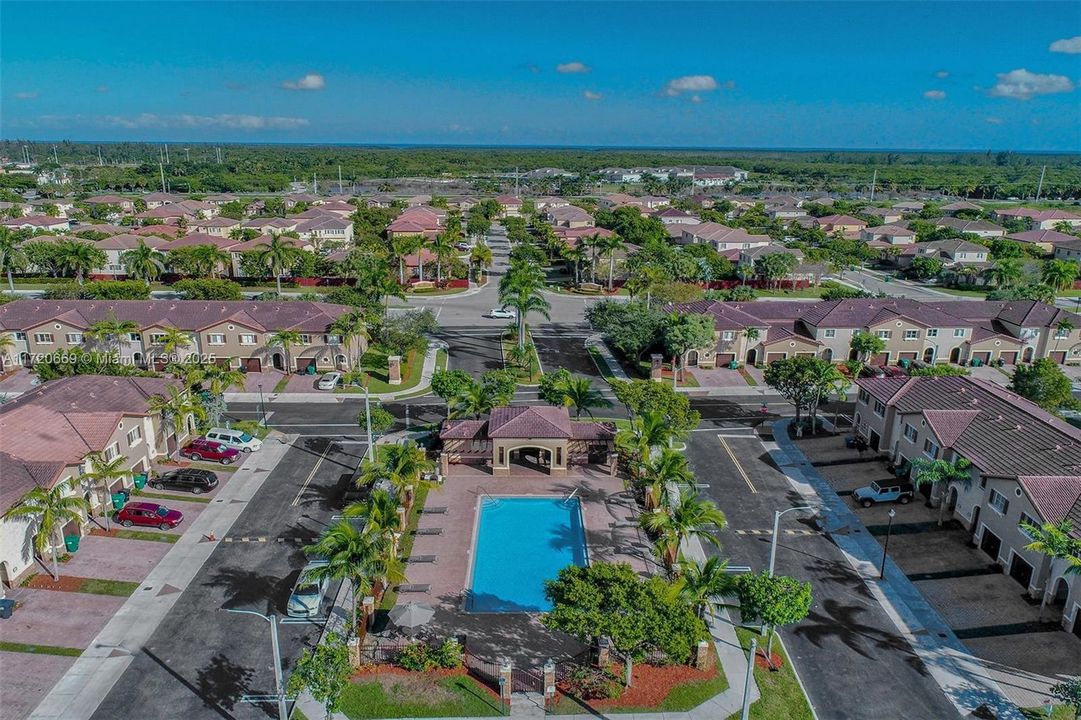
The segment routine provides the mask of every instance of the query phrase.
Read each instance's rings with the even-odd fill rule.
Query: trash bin
[[[113,509],[119,511],[123,507],[127,500],[127,496],[122,493],[113,493],[111,498]]]
[[[8,619],[11,617],[15,604],[15,600],[4,598],[6,599],[0,599],[0,619]]]
[[[982,360],[978,358],[973,358],[970,364],[974,367],[981,367],[983,363],[982,364]]]
[[[67,551],[74,553],[79,549],[80,541],[80,537],[76,535],[64,535],[64,541]]]
[[[314,365],[315,364],[311,364],[307,366],[305,373],[310,376],[314,376],[316,373],[316,369]]]
[[[911,359],[904,358],[899,361],[902,368],[906,370],[909,369],[911,363]]]
[[[729,368],[735,370],[739,369],[740,366],[738,361],[736,360],[732,360],[729,364]]]
[[[135,474],[133,478],[133,483],[136,488],[141,490],[146,486],[148,479],[147,474],[142,473],[140,474]]]

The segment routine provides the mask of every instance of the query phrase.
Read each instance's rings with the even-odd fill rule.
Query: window
[[[904,340],[908,341],[913,340],[917,340],[919,337],[919,330],[915,329],[909,329],[904,331]]]
[[[149,337],[152,344],[160,344],[163,340],[165,336],[163,333],[151,333]]]
[[[1019,530],[1022,534],[1032,540],[1030,533],[1026,530],[1026,526],[1033,526],[1039,528],[1041,524],[1035,520],[1026,513],[1022,512],[1021,511],[1018,523]]]
[[[35,333],[34,338],[35,342],[39,344],[53,344],[54,341],[52,333]]]
[[[311,334],[299,334],[299,344],[310,345],[311,343]]]
[[[926,332],[926,337],[931,338],[938,337],[939,330],[936,328],[929,328]]]
[[[24,341],[27,339],[27,334],[24,332],[15,332],[14,335],[15,340],[19,340]]]
[[[925,455],[932,459],[937,459],[940,449],[938,445],[930,439],[926,439],[923,448]]]
[[[329,345],[336,345],[341,343],[341,338],[339,335],[329,334],[326,337],[326,343]]]
[[[141,337],[139,333],[129,333],[128,336],[129,341],[136,342],[140,341]]]
[[[884,416],[885,409],[885,405],[880,401],[875,400],[874,413],[880,417]]]
[[[225,335],[218,333],[211,333],[207,335],[208,343],[210,345],[223,345],[225,342]]]
[[[910,424],[906,423],[904,429],[904,436],[908,441],[912,442],[916,442],[918,435],[916,428]]]
[[[870,398],[869,392],[863,389],[860,389],[858,395],[858,399],[860,403],[865,404],[869,404]]]
[[[255,345],[257,342],[257,336],[254,334],[241,334],[239,337],[240,345]]]
[[[966,328],[955,328],[954,331],[954,337],[960,338],[961,337],[965,337],[966,333]]]
[[[1062,327],[1063,328],[1057,328],[1053,338],[1057,339],[1064,339],[1068,338],[1070,333],[1070,329]]]
[[[722,340],[726,342],[730,342],[734,339],[735,335],[734,331],[723,331],[722,336]]]
[[[836,329],[824,329],[824,338],[836,338]]]
[[[104,457],[106,461],[110,461],[116,458],[119,454],[118,444],[114,443],[105,449],[104,453]]]
[[[1009,507],[1009,501],[1004,495],[995,489],[991,489],[989,496],[988,505],[1001,515],[1006,515]]]
[[[134,426],[127,434],[127,441],[129,446],[133,446],[141,440],[142,436],[141,429],[139,426]]]
[[[83,342],[83,333],[66,333],[66,342],[71,345],[77,345]]]
[[[881,339],[890,339],[892,336],[892,330],[880,330],[876,332],[876,336]]]

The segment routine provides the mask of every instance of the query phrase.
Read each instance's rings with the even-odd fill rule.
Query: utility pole
[[[103,166],[104,165],[101,148],[99,144],[98,148],[99,166]]]
[[[159,162],[159,168],[161,180],[162,190],[163,193],[166,192],[165,179],[163,168],[163,164]]]
[[[188,146],[183,149],[185,150],[185,154],[186,162],[190,162],[190,157],[189,150]]]
[[[318,192],[317,177],[315,173],[313,173],[313,183],[312,187],[313,189],[312,194],[317,194]]]
[[[170,161],[168,144],[166,142],[165,147],[165,163],[170,165]]]
[[[519,169],[516,165],[515,172],[515,197],[517,198],[519,195]]]
[[[339,163],[338,167],[339,183],[339,195],[343,194],[342,173],[341,166]]]
[[[1038,187],[1035,198],[1035,202],[1039,200],[1042,190],[1042,183],[1043,185],[1046,169],[1046,164],[1042,168],[1039,182]]]
[[[877,169],[874,169],[870,193],[870,199],[869,197],[870,203],[874,201],[875,188],[877,177]]]
[[[54,156],[54,162],[59,165],[56,146],[55,143],[52,147]]]

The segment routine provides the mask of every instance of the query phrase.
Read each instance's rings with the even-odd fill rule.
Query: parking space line
[[[307,490],[308,487],[314,478],[323,461],[334,444],[328,442],[315,465],[305,480],[291,504],[292,507],[298,507],[300,500]]]
[[[737,458],[735,454],[725,439],[724,435],[718,434],[717,438],[731,459],[737,470],[748,486],[753,494],[758,494],[758,491]]]

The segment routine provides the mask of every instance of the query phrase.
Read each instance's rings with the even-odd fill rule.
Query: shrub
[[[422,672],[430,670],[436,666],[431,656],[431,652],[427,644],[423,642],[414,642],[405,646],[402,650],[398,658],[397,664],[404,669],[417,672]]]
[[[243,296],[240,285],[230,280],[216,279],[185,279],[174,284],[172,289],[183,294],[184,299],[195,300],[241,300]]]
[[[565,681],[570,694],[582,699],[616,699],[623,693],[623,687],[618,677],[607,668],[597,668],[589,666],[579,666],[570,672]]]
[[[433,651],[433,660],[440,668],[453,669],[459,668],[463,665],[464,659],[464,653],[460,644],[453,638],[448,638],[437,648]]]

